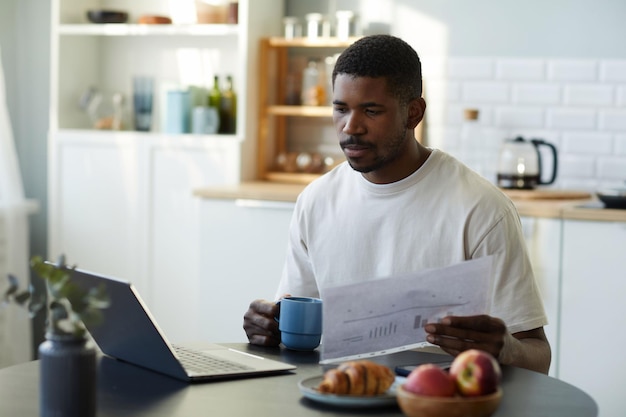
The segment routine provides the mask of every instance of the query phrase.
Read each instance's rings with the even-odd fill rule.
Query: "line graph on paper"
[[[430,322],[436,322],[448,315],[465,315],[482,314],[488,312],[491,257],[465,262],[441,269],[423,271],[417,274],[392,277],[328,289],[323,293],[324,305],[324,320],[322,352],[322,361],[328,361],[381,354],[425,344],[426,340],[425,325]]]

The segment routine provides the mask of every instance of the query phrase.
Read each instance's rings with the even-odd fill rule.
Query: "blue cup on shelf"
[[[311,351],[318,347],[321,341],[322,329],[322,300],[317,298],[305,297],[286,297],[278,301],[279,309],[279,314],[275,318],[278,322],[281,335],[281,342],[287,349],[302,351]]]
[[[172,90],[167,92],[166,115],[166,121],[165,132],[171,134],[182,134],[191,132],[191,97],[189,91],[183,90]]]

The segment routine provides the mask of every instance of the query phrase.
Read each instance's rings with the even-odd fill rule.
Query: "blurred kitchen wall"
[[[0,40],[5,79],[7,101],[24,187],[26,198],[36,200],[39,205],[39,211],[29,217],[30,221],[30,254],[47,255],[47,142],[49,95],[50,21],[51,0],[0,0]],[[43,340],[43,314],[39,314],[32,324],[37,330],[33,339],[33,350]]]

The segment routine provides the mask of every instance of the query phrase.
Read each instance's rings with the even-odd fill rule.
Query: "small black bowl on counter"
[[[128,20],[128,13],[123,11],[110,10],[102,9],[93,9],[87,11],[87,17],[90,22],[99,24],[110,23],[126,23]]]
[[[626,188],[610,188],[597,191],[596,194],[600,200],[604,203],[605,208],[614,209],[626,209]]]

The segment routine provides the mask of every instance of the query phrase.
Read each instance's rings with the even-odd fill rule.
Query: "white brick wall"
[[[595,190],[602,187],[623,186],[626,179],[626,60],[603,59],[568,59],[469,57],[451,57],[443,64],[440,57],[432,57],[436,65],[428,66],[429,57],[423,56],[424,67],[431,69],[424,72],[425,95],[428,104],[427,113],[428,137],[431,144],[455,155],[494,181],[500,144],[506,139],[518,136],[543,139],[554,144],[558,148],[559,164],[557,180],[553,187]],[[480,110],[479,126],[483,133],[471,132],[481,138],[467,139],[469,129],[463,119],[464,108],[476,108]]]

